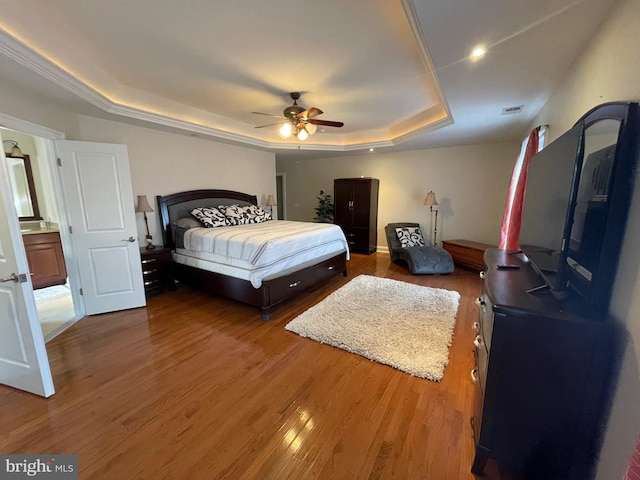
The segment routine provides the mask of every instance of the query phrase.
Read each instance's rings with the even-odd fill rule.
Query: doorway
[[[29,181],[25,183],[20,198],[14,198],[16,205],[28,203],[33,204],[31,216],[19,216],[22,238],[29,265],[38,317],[45,342],[49,341],[72,325],[83,316],[80,308],[74,300],[69,280],[67,264],[60,223],[60,208],[56,196],[53,178],[56,173],[50,168],[50,140],[3,127],[2,136],[5,152],[24,159],[22,166]],[[19,209],[17,215],[25,215]],[[16,197],[20,190],[16,189]],[[13,151],[7,151],[10,146]]]
[[[287,220],[286,201],[286,172],[276,172],[276,186],[277,218],[281,220]]]

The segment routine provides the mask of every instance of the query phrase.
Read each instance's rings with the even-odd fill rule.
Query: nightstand
[[[153,250],[140,249],[144,288],[146,297],[160,293],[163,293],[165,289],[174,290],[176,289],[173,276],[171,257],[171,249],[161,247],[157,247]]]

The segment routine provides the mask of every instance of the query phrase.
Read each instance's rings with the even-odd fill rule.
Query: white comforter
[[[210,255],[227,257],[231,266],[239,261],[250,263],[252,271],[250,278],[252,285],[258,288],[265,277],[276,272],[334,252],[346,251],[348,256],[348,244],[340,227],[329,224],[275,220],[262,223],[227,227],[189,229],[184,235],[184,249],[205,254],[204,258]]]

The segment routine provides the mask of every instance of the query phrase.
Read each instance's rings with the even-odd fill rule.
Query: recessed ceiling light
[[[487,51],[486,47],[482,46],[477,46],[471,51],[471,55],[470,55],[473,60],[477,60],[485,56],[485,55]]]
[[[374,151],[374,148],[370,148],[369,151],[372,152]]]

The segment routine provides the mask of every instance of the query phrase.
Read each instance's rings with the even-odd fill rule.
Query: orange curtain
[[[628,466],[623,477],[623,480],[640,480],[640,436],[639,434],[635,448],[630,458]]]
[[[523,141],[523,147],[517,160],[513,172],[507,196],[500,237],[499,248],[511,251],[519,251],[519,239],[523,206],[529,165],[532,157],[538,152],[539,144],[539,127],[531,131],[525,146]]]

